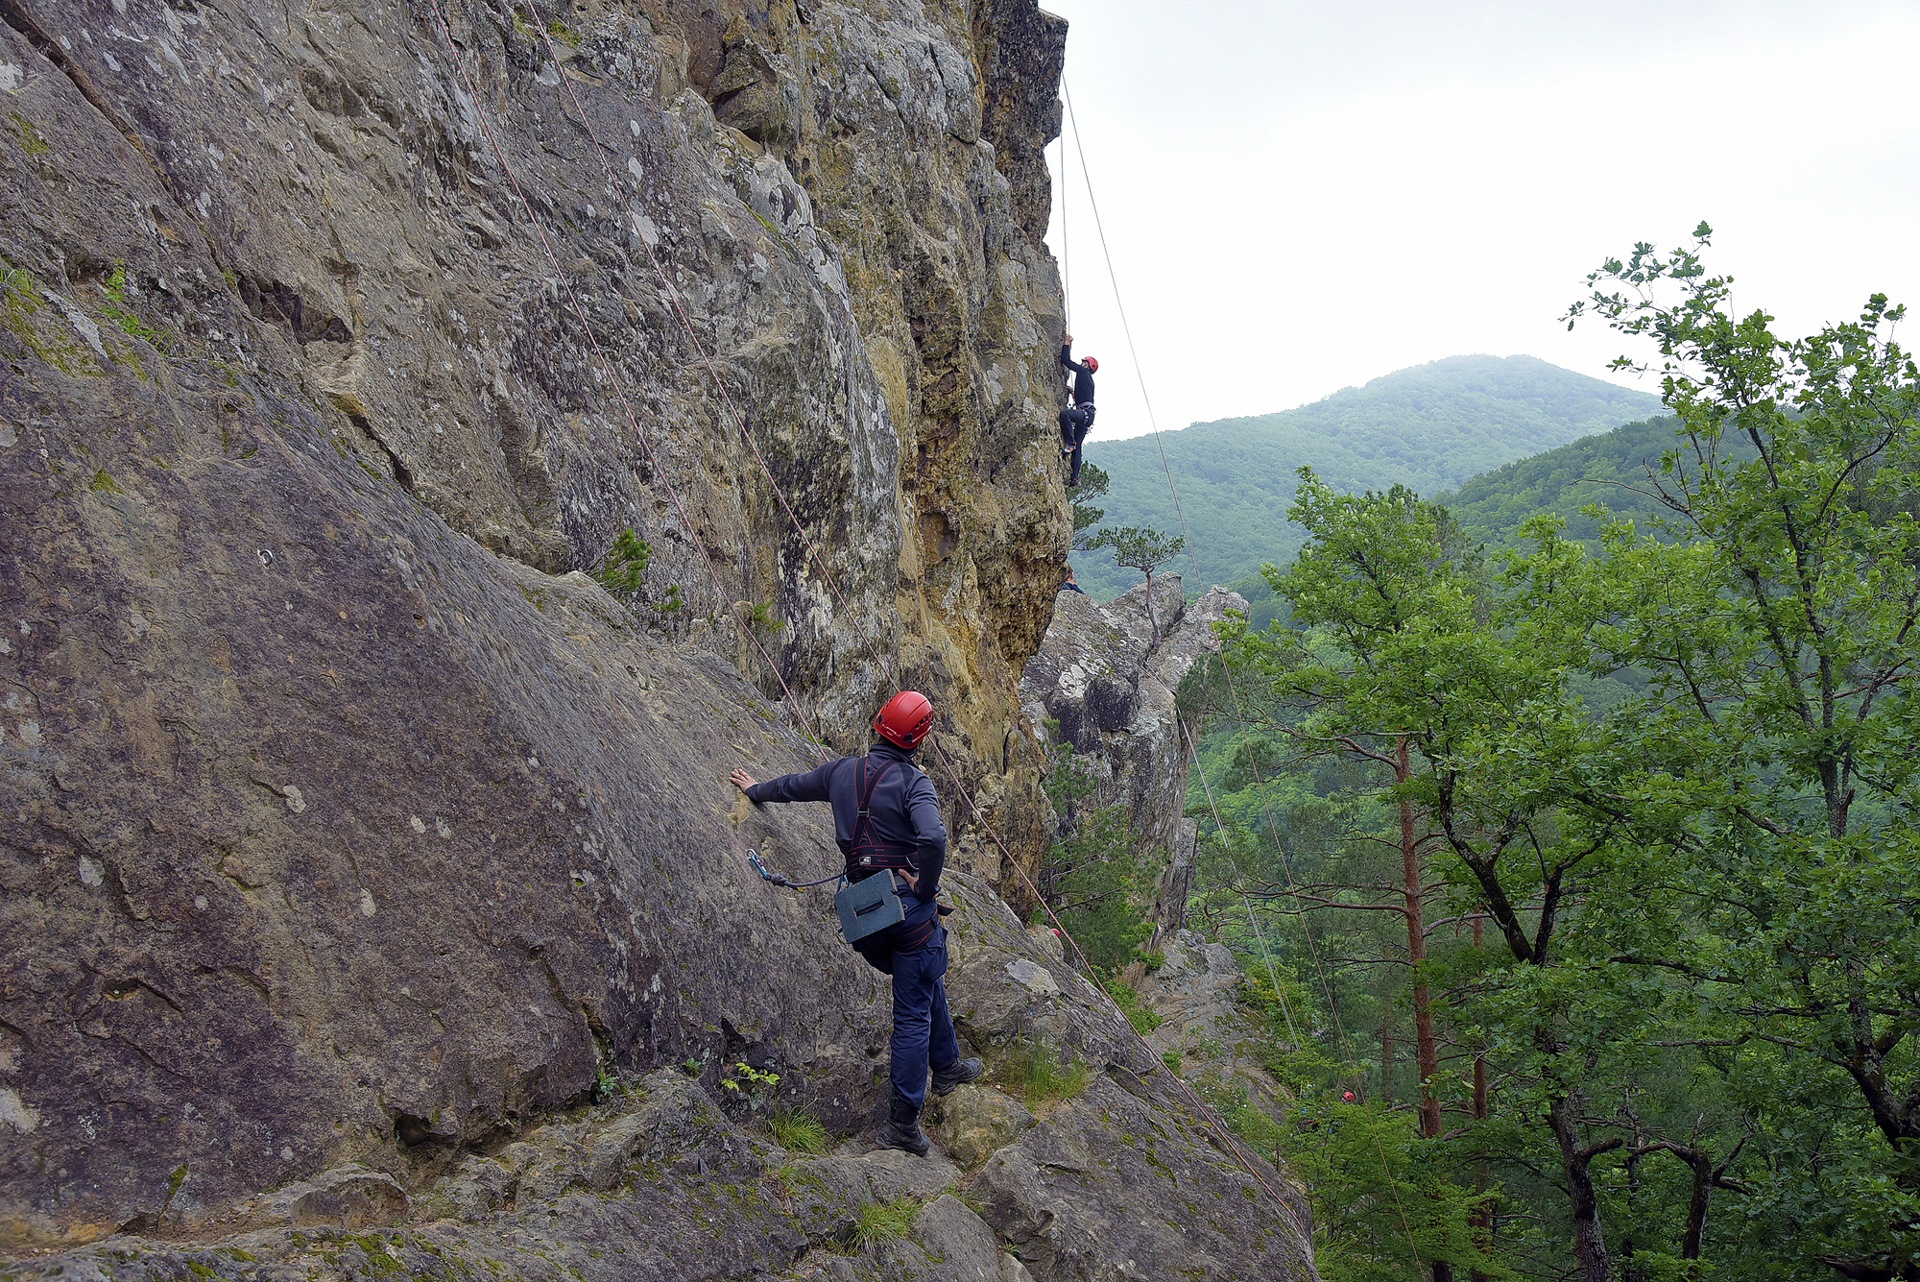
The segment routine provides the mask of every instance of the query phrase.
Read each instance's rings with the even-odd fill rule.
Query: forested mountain
[[[1306,537],[1274,573],[1253,615],[1285,611],[1287,628],[1227,631],[1224,661],[1183,685],[1181,700],[1214,727],[1201,743],[1187,812],[1201,828],[1188,920],[1229,943],[1243,964],[1247,1008],[1265,1015],[1262,1065],[1296,1093],[1282,1124],[1267,1125],[1247,1088],[1211,1086],[1248,1143],[1286,1158],[1311,1191],[1319,1275],[1329,1282],[1408,1278],[1607,1282],[1920,1278],[1920,963],[1911,885],[1920,850],[1912,713],[1920,631],[1920,370],[1891,336],[1903,313],[1875,295],[1856,322],[1793,338],[1727,311],[1727,281],[1700,266],[1705,226],[1692,247],[1608,261],[1583,309],[1672,364],[1674,410],[1494,470],[1444,502],[1383,485],[1362,496],[1312,477],[1289,510]],[[1636,530],[1601,539],[1590,504],[1635,517]]]
[[[1598,537],[1601,522],[1582,510],[1595,505],[1615,515],[1634,518],[1641,527],[1666,512],[1652,485],[1664,453],[1681,448],[1677,420],[1669,415],[1630,423],[1500,467],[1473,478],[1451,494],[1436,495],[1434,500],[1447,508],[1471,541],[1491,548],[1512,546],[1522,522],[1539,513],[1553,513],[1564,519],[1568,536],[1588,542]],[[1738,462],[1753,456],[1750,444],[1736,435],[1719,446],[1727,459]]]
[[[1301,542],[1301,532],[1286,521],[1300,466],[1308,465],[1338,490],[1384,489],[1400,483],[1426,495],[1458,486],[1484,471],[1657,412],[1657,397],[1562,369],[1534,357],[1458,356],[1389,374],[1309,405],[1275,414],[1205,423],[1160,435],[1113,441],[1089,440],[1088,457],[1112,477],[1103,506],[1107,525],[1147,525],[1177,534],[1181,529],[1160,457],[1163,445],[1198,555],[1201,582],[1187,584],[1191,591],[1243,579],[1267,561],[1285,562]],[[1139,579],[1103,554],[1081,553],[1075,561],[1081,583],[1098,597],[1108,598]],[[1176,568],[1192,568],[1183,555]]]

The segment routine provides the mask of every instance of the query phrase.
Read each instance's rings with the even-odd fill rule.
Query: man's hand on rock
[[[743,793],[759,782],[742,769],[736,769],[729,775],[730,781]]]

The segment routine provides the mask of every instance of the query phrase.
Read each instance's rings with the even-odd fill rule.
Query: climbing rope
[[[592,329],[591,321],[581,306],[511,166],[457,50],[439,0],[428,0],[440,35],[497,158],[538,237],[544,253],[562,285],[598,360],[604,364],[632,428],[641,442],[655,473],[667,484],[675,506],[702,555],[721,598],[726,599],[725,586],[706,547],[687,515],[684,505],[659,466],[646,435]],[[869,654],[894,685],[900,684],[892,661],[876,647],[845,598],[813,540],[802,525],[693,328],[679,294],[644,235],[640,237],[648,257],[674,305],[674,309],[740,431],[761,466],[780,505]],[[1001,854],[1004,866],[1012,869],[1073,950],[1087,974],[1095,977],[1097,990],[1109,999],[1124,1028],[1133,1029],[1110,992],[1098,983],[1098,973],[982,811],[944,747],[935,739],[932,744],[954,789],[978,825]],[[1173,1079],[1200,1116],[1250,1176],[1285,1213],[1288,1209],[1285,1199],[1261,1174],[1214,1111],[1176,1074]],[[547,33],[536,26],[546,42],[550,59],[615,190],[620,188],[606,157]],[[805,722],[817,748],[825,743],[771,656],[746,627],[758,651]],[[768,872],[755,855],[750,861],[761,875],[770,881],[781,875]],[[1151,1056],[1151,1048],[1135,1030],[1134,1037]]]
[[[1170,466],[1127,315],[1097,201],[1071,96],[1063,75],[1062,93],[1073,132],[1089,206],[1145,410],[1197,583],[1201,581],[1198,554]],[[1303,915],[1300,927],[1344,1054],[1351,1064],[1358,1064],[1309,923]],[[1265,777],[1256,753],[1251,757],[1266,822],[1290,889],[1298,883],[1268,797]],[[1373,1137],[1408,1245],[1418,1256],[1418,1249],[1382,1142],[1376,1132]],[[1244,731],[1253,729],[1238,694],[1232,668],[1223,651],[1220,660],[1236,722]],[[1242,900],[1251,926],[1259,933],[1253,907],[1242,893]],[[1194,752],[1195,767],[1205,784],[1204,766]],[[1216,824],[1220,821],[1215,807]]]
[[[1277,974],[1277,969],[1250,900],[1242,886],[1240,896],[1249,923],[1260,946],[1269,979],[1296,1049],[1303,1046]],[[1190,730],[1176,706],[1175,713],[1188,754],[1201,781],[1206,799],[1215,823],[1216,833],[1225,851],[1228,846],[1227,831]]]
[[[1065,332],[1072,333],[1071,310],[1071,267],[1068,228],[1068,184],[1070,171],[1066,163],[1066,133],[1063,127],[1060,139],[1060,200],[1059,205],[1063,316]]]

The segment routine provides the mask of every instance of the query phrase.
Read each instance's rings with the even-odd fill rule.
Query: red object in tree
[[[1343,1099],[1345,1102],[1352,1103],[1356,1102],[1356,1096],[1354,1092],[1349,1090],[1343,1093]]]

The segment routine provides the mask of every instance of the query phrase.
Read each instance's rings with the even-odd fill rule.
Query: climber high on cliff
[[[1069,487],[1076,485],[1082,462],[1082,445],[1093,424],[1095,415],[1093,374],[1100,368],[1097,359],[1090,356],[1078,364],[1072,359],[1071,348],[1073,340],[1071,334],[1065,334],[1059,357],[1061,365],[1073,375],[1068,407],[1059,414],[1062,454],[1070,457],[1070,476],[1067,483]]]
[[[918,1121],[925,1099],[930,1065],[934,1093],[942,1095],[980,1076],[984,1066],[978,1058],[962,1058],[946,999],[947,937],[936,896],[946,853],[946,833],[932,783],[915,765],[912,757],[932,726],[931,701],[916,691],[897,693],[874,717],[873,728],[882,740],[868,756],[840,758],[810,771],[758,782],[741,769],[731,772],[730,780],[754,802],[830,801],[849,883],[881,873],[893,878],[905,912],[904,920],[852,944],[871,965],[893,978],[890,1111],[878,1134],[882,1144],[924,1156],[931,1146]]]

